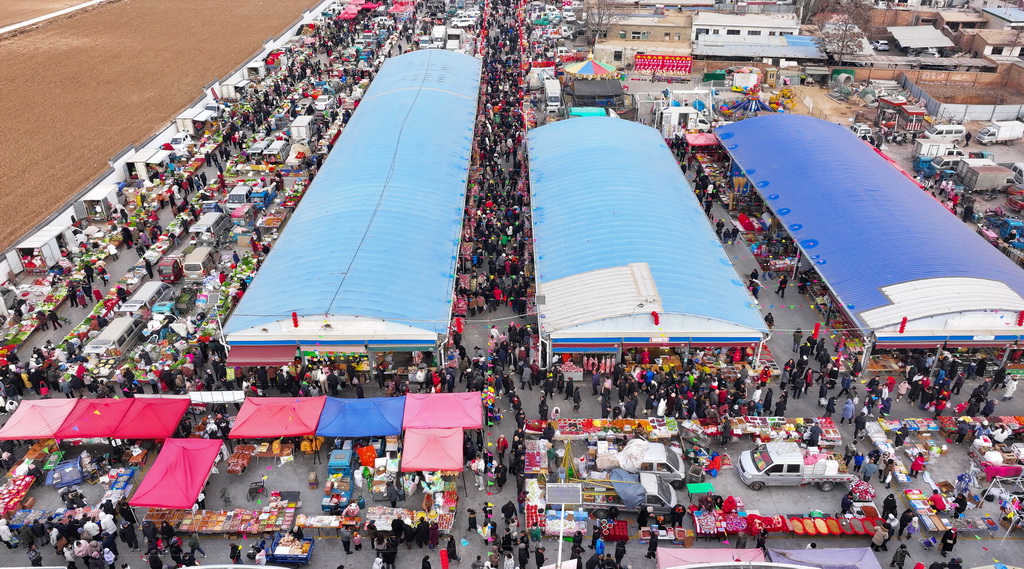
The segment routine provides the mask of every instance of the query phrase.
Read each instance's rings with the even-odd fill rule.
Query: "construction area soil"
[[[935,99],[943,103],[960,104],[994,105],[1011,104],[1024,104],[1024,94],[1008,88],[999,86],[980,86],[976,85],[970,86],[923,83],[918,85]]]
[[[216,0],[124,0],[62,17],[30,31],[0,39],[0,58],[4,63],[4,80],[0,82],[0,116],[5,117],[4,137],[0,137],[0,220],[0,249],[6,248],[53,212],[109,167],[107,161],[130,144],[138,144],[151,136],[201,94],[205,85],[225,76],[255,54],[268,38],[277,36],[319,1],[315,0]],[[13,19],[11,8],[23,11],[29,0],[0,2],[0,21]],[[44,0],[44,4],[61,4],[60,0]]]
[[[32,19],[80,4],[88,0],[5,0],[0,6],[0,27],[3,27]]]

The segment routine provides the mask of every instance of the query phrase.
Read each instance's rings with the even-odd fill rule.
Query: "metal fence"
[[[922,88],[909,79],[906,74],[901,74],[899,81],[902,87],[908,91],[911,97],[920,100],[920,104],[926,108],[929,114],[939,122],[950,122],[1014,120],[1024,114],[1024,105],[1020,104],[1000,105],[942,103],[933,98]]]

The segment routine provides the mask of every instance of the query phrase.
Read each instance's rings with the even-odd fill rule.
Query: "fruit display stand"
[[[159,526],[165,520],[179,531],[207,534],[232,533],[268,533],[278,531],[288,531],[295,525],[296,511],[301,505],[298,492],[273,492],[261,510],[236,509],[232,510],[198,510],[194,512],[185,510],[149,509],[144,520],[152,521]]]

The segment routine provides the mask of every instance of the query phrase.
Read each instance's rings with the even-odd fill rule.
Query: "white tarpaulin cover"
[[[629,472],[634,473],[639,472],[642,461],[647,449],[648,442],[641,439],[633,439],[627,443],[623,450],[618,454],[619,464],[621,468]]]

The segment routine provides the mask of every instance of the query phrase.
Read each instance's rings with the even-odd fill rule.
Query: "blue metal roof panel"
[[[766,332],[765,325],[663,138],[657,130],[630,121],[598,117],[580,117],[540,127],[529,134],[530,166],[537,275],[542,284],[586,272],[646,262],[650,267],[666,314],[689,314],[718,320]]]
[[[458,247],[479,86],[481,63],[474,57],[442,50],[424,50],[389,59],[383,66],[269,256],[227,324],[226,334],[289,318],[292,311],[301,316],[326,315],[354,315],[404,323],[440,333],[447,329],[454,284],[454,265]]]
[[[891,304],[881,288],[897,284],[935,278],[971,277],[1005,283],[1016,293],[1024,295],[1024,272],[856,136],[848,128],[811,117],[787,114],[774,114],[748,119],[715,129],[721,141],[796,240],[852,316]]]

